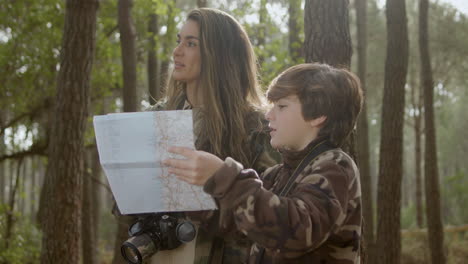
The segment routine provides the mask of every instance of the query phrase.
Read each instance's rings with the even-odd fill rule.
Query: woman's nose
[[[173,56],[181,56],[183,53],[183,49],[181,48],[181,44],[179,44],[174,48],[173,52]]]
[[[265,114],[265,118],[269,121],[273,120],[272,119],[272,112],[273,108],[270,108]]]

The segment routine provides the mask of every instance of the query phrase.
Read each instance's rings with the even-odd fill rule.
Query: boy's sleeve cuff
[[[213,176],[208,179],[203,188],[205,192],[216,198],[222,198],[235,182],[238,175],[243,169],[243,165],[231,158],[227,157],[224,162],[223,166],[215,172]]]

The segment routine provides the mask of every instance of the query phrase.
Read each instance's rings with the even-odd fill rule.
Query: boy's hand
[[[184,147],[169,147],[168,151],[172,153],[184,156],[187,159],[167,159],[163,161],[163,164],[169,167],[168,171],[178,177],[178,178],[191,184],[202,186],[216,171],[222,167],[224,162],[216,156],[207,152],[194,150]]]

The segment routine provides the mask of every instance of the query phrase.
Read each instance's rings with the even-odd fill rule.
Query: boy
[[[192,184],[204,186],[204,190],[216,200],[220,211],[220,226],[225,229],[236,228],[253,241],[248,263],[360,263],[361,207],[359,172],[353,160],[339,148],[353,129],[362,104],[363,97],[358,78],[346,70],[338,69],[322,64],[302,64],[291,67],[282,73],[273,81],[268,90],[267,97],[274,107],[265,114],[271,130],[271,145],[281,151],[284,162],[268,169],[259,177],[253,169],[243,169],[242,165],[229,157],[224,161],[209,153],[172,146],[169,151],[182,155],[187,159],[169,159],[164,162],[169,167],[169,172]]]

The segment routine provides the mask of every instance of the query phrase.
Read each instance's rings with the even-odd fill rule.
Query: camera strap
[[[327,151],[336,148],[328,140],[324,140],[316,145],[301,161],[285,185],[279,193],[273,192],[279,196],[283,196],[283,197],[287,196],[299,174],[302,172],[307,165],[321,154]],[[259,255],[257,259],[256,264],[260,264],[263,258],[265,249],[264,247],[260,247]],[[277,173],[279,173],[279,169]]]

